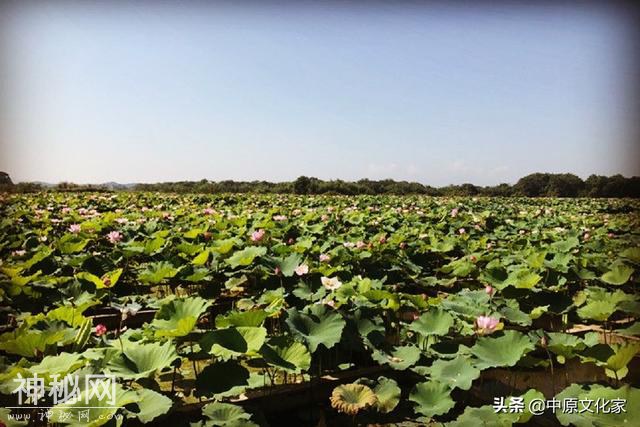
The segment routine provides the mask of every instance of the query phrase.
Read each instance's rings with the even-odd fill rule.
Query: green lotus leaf
[[[404,370],[415,364],[420,359],[421,353],[418,347],[411,345],[407,345],[405,346],[396,347],[389,353],[375,349],[374,348],[371,357],[380,364],[387,364],[396,370]]]
[[[353,383],[338,386],[334,389],[330,398],[331,406],[338,411],[350,415],[355,415],[362,410],[364,410],[376,404],[377,400],[376,394],[367,385]]]
[[[640,336],[640,322],[635,322],[630,326],[626,328],[622,329],[618,329],[614,332],[621,335],[632,336]]]
[[[259,426],[250,420],[251,415],[244,411],[243,407],[227,403],[219,402],[216,402],[205,405],[202,409],[202,413],[207,419],[200,423],[192,424],[192,426],[213,427],[257,427]]]
[[[537,283],[543,278],[531,270],[527,268],[521,268],[516,270],[515,270],[509,274],[503,285],[498,286],[501,288],[508,285],[512,285],[516,288],[523,289],[530,289],[534,288]]]
[[[139,397],[137,393],[133,391],[124,390],[120,384],[115,383],[115,400],[114,404],[109,403],[106,396],[101,397],[95,393],[91,393],[90,389],[85,389],[80,392],[80,399],[74,403],[62,403],[52,408],[52,415],[48,422],[54,423],[69,424],[74,426],[91,427],[96,427],[108,423],[120,408],[138,401]],[[88,421],[80,414],[88,412]],[[72,414],[67,419],[66,414]]]
[[[3,350],[10,354],[15,354],[30,358],[34,357],[38,353],[43,353],[48,346],[54,346],[67,344],[73,340],[75,336],[75,330],[71,328],[50,328],[44,331],[34,330],[29,330],[19,333],[15,338],[11,338],[15,334],[12,332],[8,332],[0,336],[0,350]]]
[[[534,349],[534,346],[528,337],[519,332],[507,329],[501,337],[492,337],[488,336],[479,338],[474,346],[470,348],[470,352],[478,359],[475,363],[476,367],[481,370],[492,367],[507,366],[514,366],[522,356]]]
[[[94,284],[97,289],[110,288],[114,286],[117,282],[124,269],[120,268],[110,272],[106,274],[101,278],[95,275],[88,272],[80,272],[75,275],[76,278],[87,281]]]
[[[64,254],[71,254],[79,252],[83,250],[89,242],[89,239],[85,239],[79,236],[72,234],[67,234],[60,238],[57,243],[57,246],[60,252]]]
[[[546,334],[548,339],[547,346],[548,350],[557,355],[557,358],[560,363],[564,363],[566,359],[573,358],[579,352],[585,349],[587,346],[584,341],[577,336],[564,333],[551,332]]]
[[[388,413],[394,410],[400,400],[401,394],[401,390],[395,380],[384,377],[379,377],[377,380],[377,384],[373,390],[377,398],[376,407],[377,410],[382,413]]]
[[[191,332],[196,325],[199,318],[207,309],[211,304],[211,302],[199,297],[189,297],[174,299],[169,301],[160,306],[151,325],[155,330],[156,337],[178,337],[185,336]]]
[[[576,427],[615,427],[636,425],[640,417],[640,389],[625,385],[617,389],[595,384],[589,385],[572,384],[556,396],[556,400],[573,399],[580,401],[591,402],[591,412],[587,411],[570,412],[566,411],[555,411],[559,422],[564,426],[572,425]],[[611,404],[604,410],[595,410],[596,402],[610,401],[614,400],[625,401],[624,410],[619,413],[611,413]]]
[[[152,421],[158,417],[166,413],[171,409],[173,402],[169,397],[152,390],[144,388],[136,391],[138,398],[134,404],[137,406],[138,411],[131,411],[133,415],[139,419],[144,425]]]
[[[449,388],[444,384],[439,383],[435,381],[430,381],[417,384],[411,392],[408,399],[418,405],[413,408],[418,413],[430,418],[437,415],[441,415],[447,413],[455,406],[455,401],[450,397],[451,392]]]
[[[243,386],[247,386],[250,375],[248,370],[233,360],[232,361],[217,362],[207,366],[196,376],[196,396],[210,396],[226,392],[237,386],[241,391]]]
[[[620,255],[622,257],[630,260],[634,263],[636,264],[640,264],[640,248],[638,247],[631,247],[633,248],[628,248],[621,252]]]
[[[454,323],[453,317],[445,311],[440,309],[432,309],[423,314],[409,325],[409,329],[424,336],[435,335],[439,336],[446,335]]]
[[[215,322],[216,328],[223,328],[231,326],[239,326],[254,327],[261,326],[266,318],[268,317],[268,313],[264,310],[256,309],[258,310],[250,310],[242,312],[236,311],[232,311],[216,316]]]
[[[208,332],[201,338],[200,345],[203,350],[215,356],[225,360],[243,355],[256,355],[264,343],[267,333],[265,327],[229,327],[231,328],[219,329]]]
[[[254,259],[258,257],[266,254],[267,248],[263,246],[251,246],[246,248],[239,251],[234,252],[234,254],[225,261],[233,268],[240,266],[247,266],[253,263]]]
[[[618,261],[611,266],[610,270],[606,272],[602,275],[600,279],[604,282],[611,285],[622,285],[626,283],[630,278],[634,271],[634,269],[627,265],[622,262]]]
[[[281,269],[281,274],[285,277],[289,277],[293,276],[296,268],[302,261],[302,257],[296,253],[294,253],[285,258],[280,258],[276,259],[276,265]]]
[[[474,367],[468,359],[463,356],[459,356],[452,360],[447,360],[439,359],[433,362],[430,368],[430,375],[432,379],[440,383],[448,385],[452,389],[459,388],[463,390],[467,390],[471,387],[473,380],[477,379],[480,375],[480,370]]]
[[[164,261],[152,263],[147,264],[145,269],[144,269],[138,274],[138,278],[141,282],[149,284],[160,284],[166,280],[176,276],[180,270],[179,268],[175,268],[170,262]]]
[[[610,346],[614,352],[614,354],[608,358],[604,366],[606,375],[612,378],[619,380],[625,377],[628,373],[628,363],[634,358],[636,354],[640,352],[640,343],[635,343],[633,344],[620,345],[614,344]]]
[[[493,406],[486,405],[481,407],[467,407],[461,415],[454,421],[444,424],[448,427],[511,427],[518,419],[519,414],[496,412]]]
[[[168,368],[178,357],[173,342],[167,342],[163,344],[157,343],[143,344],[131,343],[124,347],[124,351],[118,354],[110,360],[107,367],[110,372],[118,377],[126,379],[138,379],[153,376],[158,371]]]
[[[55,356],[45,356],[39,364],[33,365],[28,368],[32,374],[36,374],[40,377],[45,379],[45,384],[49,384],[53,376],[57,375],[61,378],[69,373],[74,371],[84,365],[85,362],[80,354],[64,352]]]
[[[618,305],[615,300],[607,299],[605,300],[591,300],[583,306],[577,309],[577,313],[580,318],[584,319],[600,321],[605,321],[614,313],[618,310]]]
[[[311,362],[311,355],[307,347],[300,343],[282,337],[278,337],[270,340],[260,351],[265,361],[271,365],[289,372],[299,373],[309,369]]]
[[[319,311],[317,315],[303,313],[294,308],[287,310],[287,317],[286,322],[292,334],[304,340],[308,345],[311,352],[314,353],[320,344],[324,345],[327,349],[331,348],[340,341],[346,322],[338,312],[321,313]]]

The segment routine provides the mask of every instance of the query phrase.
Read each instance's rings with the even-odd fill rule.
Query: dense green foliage
[[[482,378],[497,369],[548,377],[560,366],[571,363],[594,367],[598,374],[585,383],[566,383],[545,397],[626,397],[628,412],[616,415],[557,415],[564,425],[630,425],[640,406],[639,389],[629,386],[630,366],[640,348],[631,338],[639,334],[640,300],[637,291],[640,260],[639,203],[634,200],[531,198],[438,198],[419,196],[173,195],[157,193],[121,192],[110,194],[51,192],[3,196],[0,206],[0,324],[6,325],[0,336],[0,394],[6,402],[14,398],[9,387],[17,375],[109,372],[118,378],[118,409],[108,409],[144,423],[161,420],[178,407],[204,398],[212,400],[203,408],[199,425],[265,425],[259,414],[230,403],[228,398],[291,382],[307,382],[317,377],[376,365],[386,369],[383,376],[359,380],[322,397],[337,424],[344,417],[366,417],[370,423],[396,417],[418,426],[434,420],[451,425],[509,425],[529,419],[531,414],[495,413],[490,405],[494,396],[522,396],[526,400],[541,395],[541,390],[509,388],[505,394],[487,394],[484,406],[467,406],[468,394],[482,389]],[[87,324],[104,312],[114,312],[116,321],[87,335]],[[142,310],[156,310],[144,324],[127,323]],[[569,331],[577,325],[589,326],[581,332]]]
[[[572,174],[535,173],[522,177],[514,186],[505,183],[494,186],[477,186],[469,183],[436,188],[416,182],[396,181],[391,179],[379,180],[362,179],[355,182],[336,180],[328,181],[302,176],[292,182],[275,183],[264,181],[241,182],[229,180],[216,182],[206,180],[123,185],[114,183],[98,185],[81,185],[64,182],[48,188],[59,191],[112,191],[122,190],[166,192],[175,193],[205,193],[209,194],[232,193],[282,194],[375,195],[420,195],[443,196],[544,197],[601,197],[614,198],[629,197],[636,198],[640,197],[640,177],[626,178],[619,174],[611,177],[592,175],[585,181]],[[33,192],[47,189],[43,185],[35,183],[20,183],[16,185],[0,185],[0,190],[15,192]]]

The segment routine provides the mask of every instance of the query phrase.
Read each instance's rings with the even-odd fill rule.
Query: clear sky
[[[283,181],[306,175],[325,179],[394,178],[436,185],[470,182],[483,185],[511,182],[530,172],[573,172],[585,178],[591,173],[637,175],[640,153],[631,125],[637,120],[630,88],[634,75],[629,19],[617,11],[587,7],[551,6],[460,6],[339,2],[259,2],[213,3],[95,2],[15,2],[0,9],[0,167],[16,181],[135,182],[212,179]]]

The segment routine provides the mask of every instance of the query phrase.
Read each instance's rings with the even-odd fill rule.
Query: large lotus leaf
[[[299,312],[296,308],[292,308],[287,311],[287,318],[286,322],[291,332],[305,341],[308,345],[311,352],[314,353],[320,344],[324,345],[327,349],[331,348],[340,341],[346,322],[339,313],[335,312],[324,313],[316,315],[309,315]]]
[[[81,237],[77,235],[71,234],[67,234],[60,238],[57,243],[57,246],[61,253],[66,254],[70,254],[79,252],[83,250],[90,240]]]
[[[555,242],[548,246],[553,252],[570,252],[574,248],[579,245],[579,240],[575,237],[568,237],[567,239]]]
[[[355,415],[362,410],[369,408],[377,403],[377,398],[372,389],[363,384],[352,383],[338,386],[334,389],[330,398],[331,406],[338,411],[350,415]]]
[[[48,345],[66,344],[72,341],[75,336],[75,330],[70,328],[57,329],[51,328],[44,331],[31,330],[20,332],[14,339],[10,339],[14,332],[9,332],[2,335],[0,342],[0,350],[3,350],[10,354],[15,354],[26,357],[32,358],[38,353],[43,353]]]
[[[297,373],[308,370],[311,363],[311,356],[306,346],[301,343],[286,339],[283,337],[278,337],[270,340],[260,351],[265,361],[271,365],[284,370]]]
[[[202,315],[211,304],[211,302],[199,297],[188,297],[186,298],[174,299],[162,305],[156,313],[155,318],[151,325],[155,330],[155,335],[159,337],[178,337],[185,336],[191,332],[197,323],[198,318]]]
[[[433,309],[423,314],[416,320],[409,325],[409,329],[424,336],[433,335],[446,335],[454,323],[454,319],[450,314],[443,310],[437,309]]]
[[[389,353],[375,349],[374,348],[371,357],[380,364],[387,364],[397,370],[404,370],[415,364],[419,360],[421,353],[418,347],[411,345],[396,347]]]
[[[630,260],[636,264],[640,264],[640,247],[631,247],[633,248],[628,248],[621,252],[620,255],[622,257]]]
[[[211,354],[224,360],[243,355],[256,355],[264,343],[267,333],[265,327],[232,327],[230,328],[220,329],[208,332],[201,338],[200,345],[203,350]]]
[[[474,346],[470,348],[470,352],[478,359],[475,363],[476,367],[481,370],[492,367],[507,366],[514,366],[520,359],[524,355],[535,348],[528,337],[517,331],[509,330],[504,332],[504,335],[500,337],[480,337]]]
[[[201,396],[208,396],[226,392],[235,387],[247,386],[250,375],[248,370],[233,360],[232,361],[218,362],[209,365],[198,374],[196,380],[196,395]]]
[[[236,311],[227,312],[226,314],[216,316],[215,322],[216,328],[223,328],[231,326],[239,326],[254,327],[261,326],[266,318],[268,317],[268,313],[264,310],[250,310],[242,312]]]
[[[227,403],[219,402],[215,402],[204,406],[202,409],[202,413],[207,418],[203,422],[195,425],[199,425],[203,427],[258,427],[258,425],[250,421],[251,415],[245,412],[243,408],[239,406]]]
[[[400,400],[401,394],[401,390],[395,380],[384,377],[379,377],[377,380],[377,384],[373,390],[377,398],[376,407],[379,412],[384,413],[388,413],[394,410]]]
[[[467,407],[463,413],[454,421],[444,424],[448,427],[511,427],[518,419],[518,413],[508,413],[496,412],[493,406],[487,405],[480,407]]]
[[[596,300],[592,299],[585,305],[577,309],[577,313],[580,318],[589,320],[604,321],[608,319],[618,308],[616,301],[610,299],[600,300]]]
[[[137,390],[138,398],[134,405],[137,406],[138,411],[131,411],[133,415],[139,419],[144,424],[148,423],[160,416],[168,412],[171,408],[174,402],[168,397],[155,391],[144,388],[143,389]]]
[[[285,258],[280,258],[276,259],[276,263],[280,270],[282,275],[286,277],[290,277],[294,275],[295,270],[302,260],[302,257],[298,254],[294,253]]]
[[[149,284],[158,284],[177,275],[180,269],[175,267],[170,263],[166,261],[159,261],[161,262],[151,263],[138,274],[138,278],[141,282]]]
[[[230,257],[225,261],[233,268],[240,266],[247,266],[251,264],[257,257],[265,255],[267,251],[267,248],[262,246],[251,246],[236,252]]]
[[[510,273],[504,283],[504,285],[500,285],[500,289],[501,288],[507,285],[511,285],[516,288],[527,289],[532,289],[543,277],[539,275],[533,271],[527,268],[520,268]]]
[[[43,358],[41,362],[28,368],[32,374],[36,374],[45,380],[45,384],[49,384],[51,377],[57,375],[61,378],[67,374],[81,367],[84,363],[83,357],[80,354],[64,352],[55,356],[48,356]]]
[[[115,286],[123,271],[122,267],[105,274],[102,278],[88,272],[81,272],[77,273],[75,277],[79,279],[85,280],[94,284],[97,289],[110,288]]]
[[[415,411],[427,417],[431,417],[444,414],[451,410],[455,405],[454,400],[450,397],[451,392],[449,388],[444,384],[439,383],[435,381],[428,381],[416,385],[409,396],[409,400],[418,404],[414,408]]]
[[[91,427],[96,427],[111,422],[113,417],[120,408],[138,401],[139,397],[137,393],[133,391],[124,390],[120,384],[115,383],[115,400],[114,404],[109,403],[107,395],[100,397],[97,393],[92,393],[91,388],[80,391],[80,399],[74,403],[62,403],[52,408],[52,415],[48,422],[54,423],[69,424],[74,426]],[[88,416],[84,417],[85,411],[88,411]]]
[[[433,362],[430,368],[430,375],[432,379],[447,385],[452,389],[459,388],[463,390],[467,390],[471,387],[473,380],[477,379],[480,375],[480,370],[474,367],[468,358],[463,356],[459,356],[452,360],[447,360],[439,359]]]
[[[607,359],[605,366],[605,372],[607,376],[618,379],[619,380],[625,377],[628,373],[628,363],[634,358],[636,354],[640,352],[640,346],[639,342],[634,344],[618,345],[610,345],[615,353]]]
[[[640,389],[625,385],[618,389],[611,388],[600,385],[586,385],[572,384],[556,396],[556,400],[576,399],[580,402],[590,402],[590,410],[573,412],[563,411],[556,411],[556,417],[563,426],[572,425],[576,427],[609,427],[632,426],[637,425],[640,418]],[[606,405],[604,410],[596,410],[597,402],[610,401],[614,400],[625,401],[624,410],[619,413],[611,412],[612,404]],[[578,408],[582,408],[579,403]]]
[[[564,363],[566,359],[572,358],[579,352],[585,349],[586,345],[584,341],[578,337],[574,335],[563,333],[550,332],[546,334],[548,338],[547,349],[558,356],[557,358],[560,363]]]
[[[118,377],[126,379],[138,379],[154,375],[156,371],[165,369],[171,365],[178,357],[173,342],[167,342],[163,344],[157,343],[144,344],[132,343],[124,347],[124,351],[120,353],[109,361],[108,368],[111,373]]]
[[[600,279],[604,282],[611,285],[622,285],[626,283],[630,278],[634,271],[634,269],[627,265],[622,262],[618,261],[611,266],[610,270],[606,272],[602,275]]]

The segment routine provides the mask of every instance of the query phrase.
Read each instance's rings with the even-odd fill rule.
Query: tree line
[[[434,196],[490,196],[513,197],[521,196],[536,197],[640,197],[640,177],[625,177],[621,175],[606,176],[592,175],[585,180],[573,174],[534,173],[521,178],[513,185],[505,183],[494,186],[479,186],[469,183],[439,187],[435,187],[415,182],[397,181],[389,179],[381,180],[362,179],[354,182],[339,180],[322,180],[317,178],[302,176],[291,182],[243,181],[228,180],[215,182],[207,180],[125,185],[118,184],[82,185],[65,182],[52,186],[48,186],[38,183],[21,183],[13,184],[6,173],[0,173],[0,191],[16,192],[53,191],[140,191],[178,193],[247,193],[270,194],[305,194],[366,195],[389,194],[403,195],[416,194]]]

